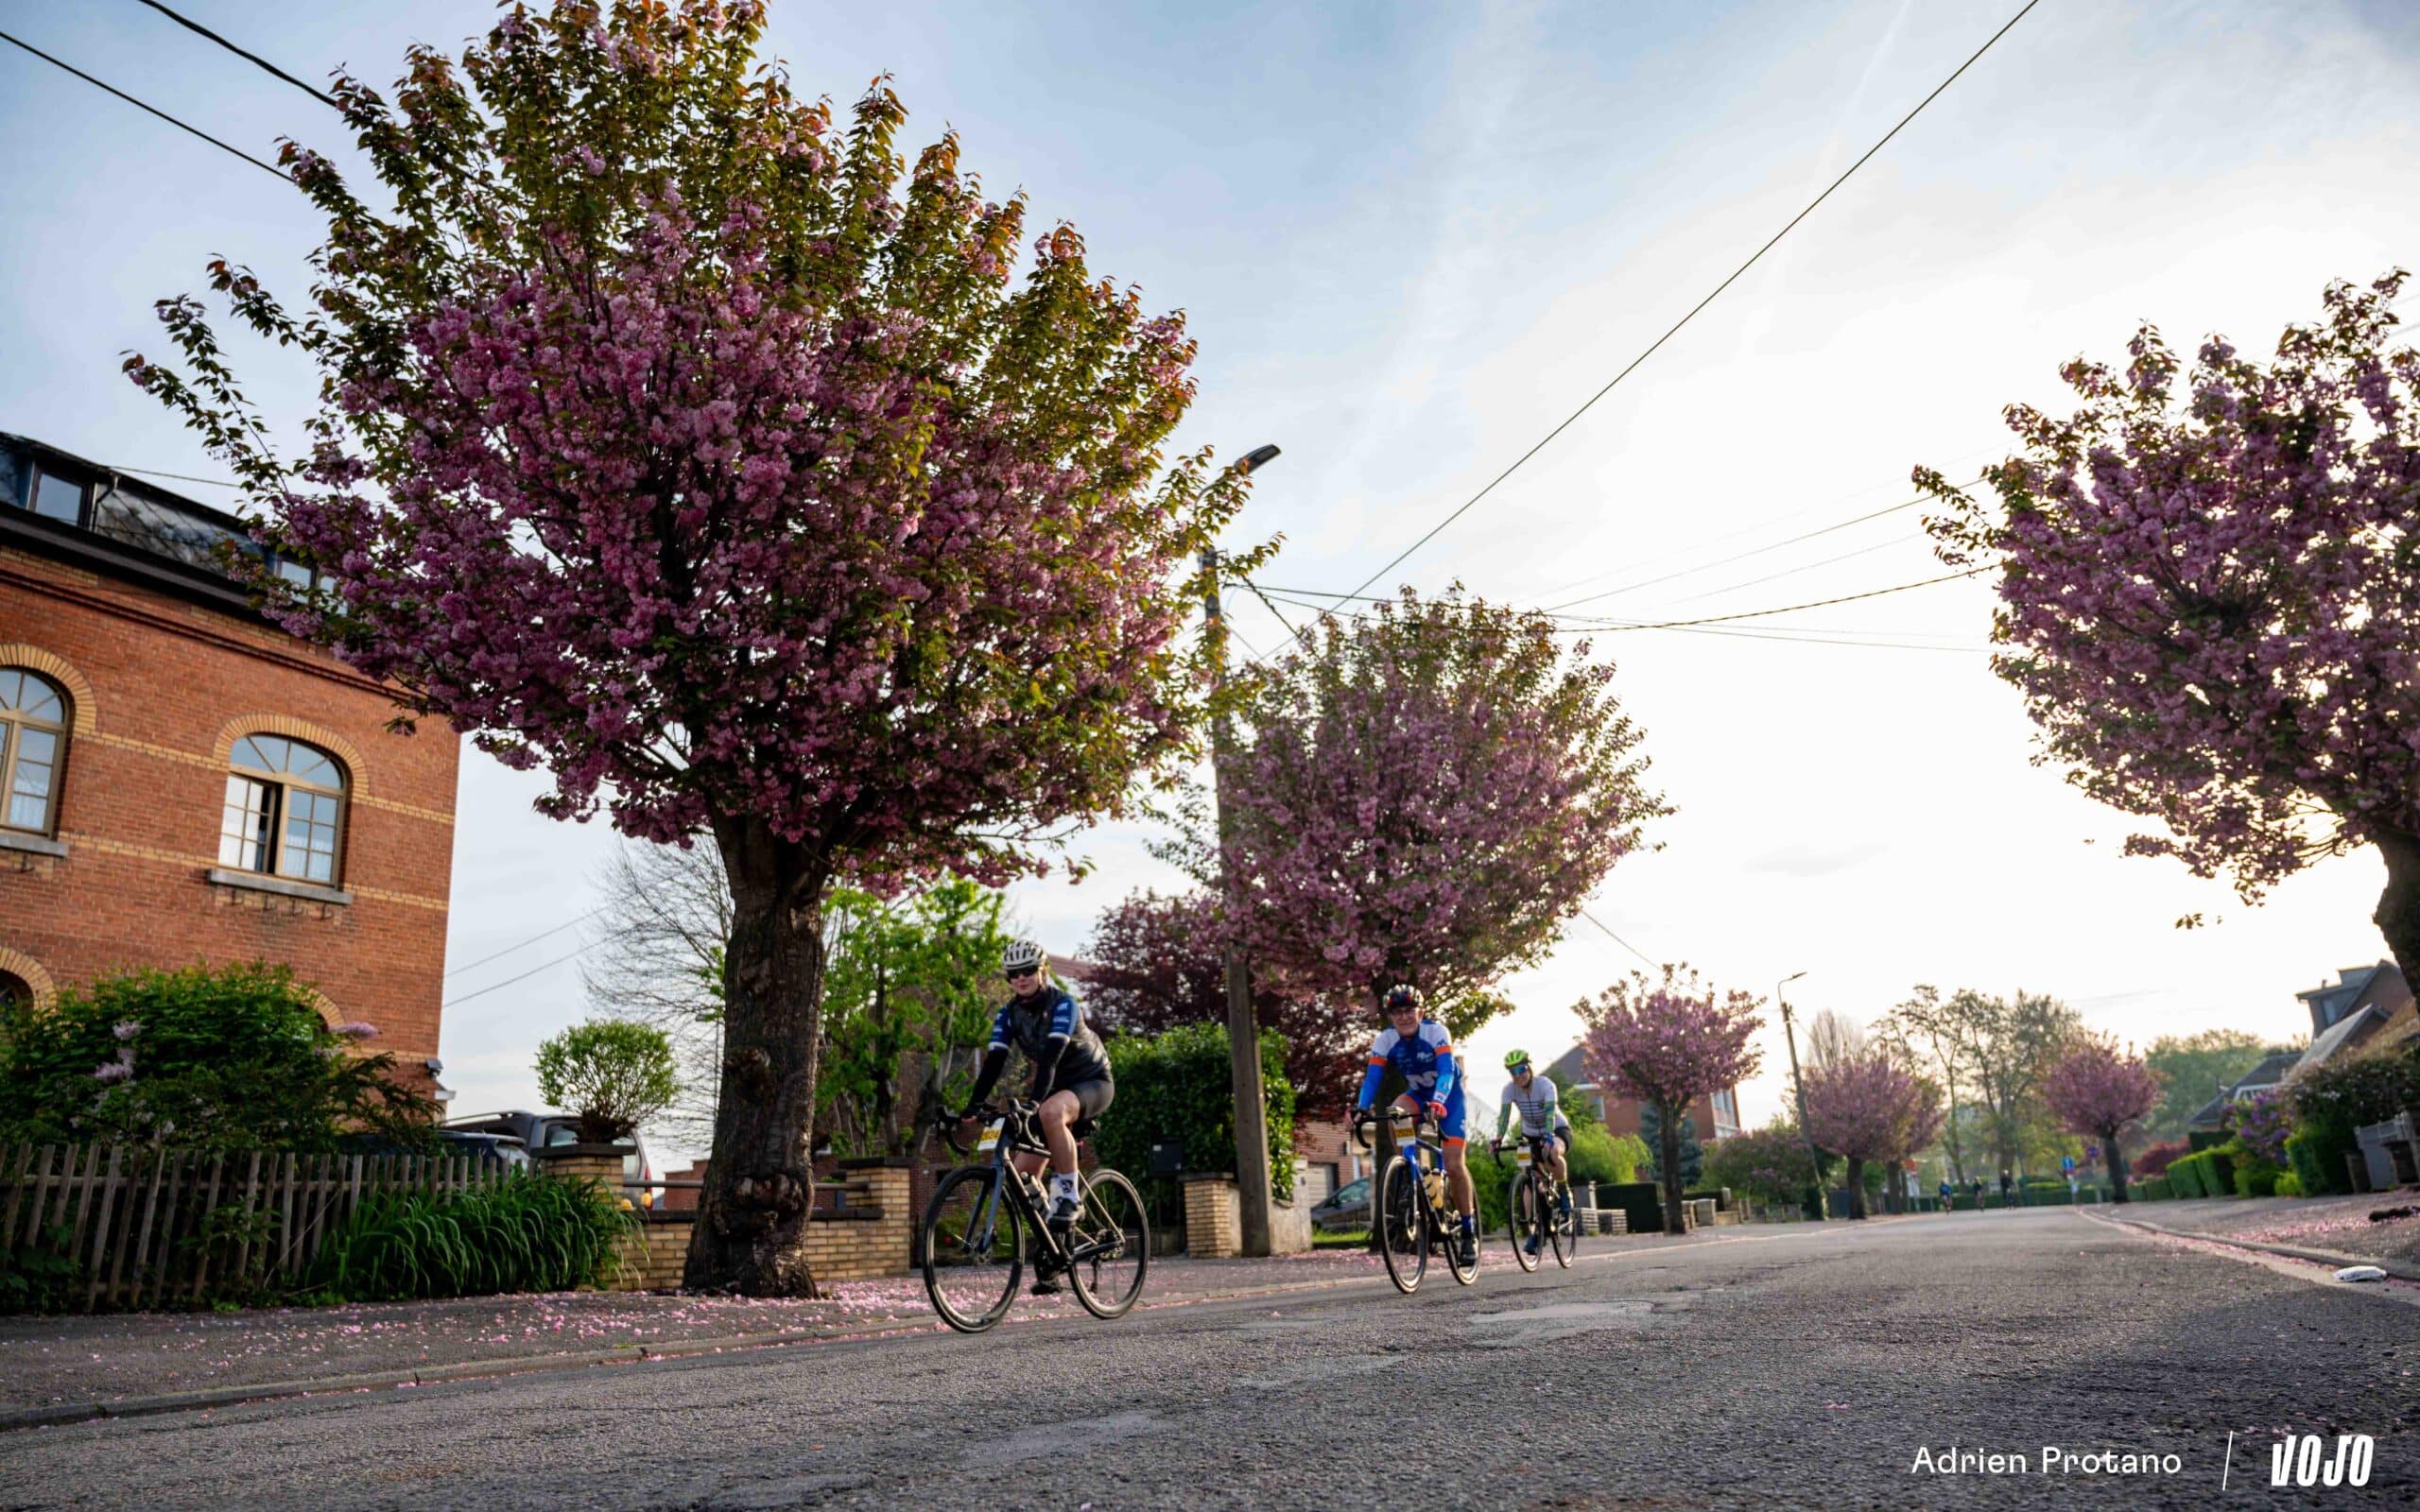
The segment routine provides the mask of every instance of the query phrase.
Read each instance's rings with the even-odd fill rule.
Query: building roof
[[[2359,1039],[2365,1038],[2370,1028],[2384,1022],[2387,1014],[2376,1005],[2364,1005],[2329,1025],[2325,1030],[2315,1037],[2298,1059],[2295,1069],[2320,1066]]]
[[[2271,1054],[2196,1111],[2188,1123],[2197,1126],[2217,1126],[2223,1108],[2228,1104],[2255,1092],[2279,1085],[2305,1054],[2300,1050],[2289,1050]]]
[[[1567,1083],[1575,1088],[1594,1088],[1594,1077],[1586,1071],[1582,1047],[1576,1043],[1547,1065],[1546,1072],[1549,1079]]]

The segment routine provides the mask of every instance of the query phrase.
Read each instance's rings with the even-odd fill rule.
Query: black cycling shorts
[[[1061,1086],[1053,1092],[1071,1092],[1080,1104],[1079,1118],[1085,1121],[1096,1121],[1112,1105],[1115,1091],[1113,1079],[1106,1074],[1092,1079]]]

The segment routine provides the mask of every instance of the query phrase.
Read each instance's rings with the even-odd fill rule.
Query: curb
[[[2399,1280],[2420,1282],[2420,1265],[2391,1258],[2366,1257],[2210,1234],[2192,1230],[2174,1228],[2140,1219],[2112,1216],[2103,1221],[2170,1238],[2206,1243],[2338,1267],[2372,1265]]]
[[[841,1330],[793,1330],[615,1347],[602,1349],[471,1361],[409,1369],[211,1388],[107,1400],[69,1401],[0,1411],[0,1433],[270,1401],[383,1389],[398,1389],[511,1376],[781,1348],[799,1344],[848,1342],[939,1332],[944,1327],[936,1320],[892,1322]],[[1292,1282],[1138,1303],[1136,1313],[1386,1283],[1383,1273]],[[1645,1257],[1698,1247],[1785,1238],[1790,1234],[1737,1235],[1645,1246],[1630,1251],[1599,1250],[1579,1257],[1581,1262]],[[1028,1323],[1065,1320],[1028,1319]]]

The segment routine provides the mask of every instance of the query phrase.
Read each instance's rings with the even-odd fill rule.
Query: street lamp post
[[[1822,1164],[1809,1128],[1803,1080],[1796,1053],[1791,1013],[1783,990],[1789,984],[1805,976],[1807,972],[1801,971],[1783,979],[1776,985],[1776,999],[1784,1025],[1801,1132],[1809,1157],[1811,1174],[1806,1210],[1810,1220],[1822,1222],[1825,1215],[1822,1180]]]
[[[1236,1177],[1238,1197],[1239,1243],[1244,1256],[1268,1257],[1272,1251],[1269,1155],[1265,1091],[1248,964],[1231,934],[1223,952],[1228,1032],[1230,1038]],[[1215,674],[1223,684],[1225,666],[1225,629],[1220,603],[1219,555],[1214,546],[1203,551],[1201,558],[1206,579],[1204,605],[1206,623],[1216,639],[1213,651]],[[1222,852],[1228,828],[1219,780],[1229,744],[1228,718],[1222,707],[1213,719],[1213,789],[1221,855],[1221,888],[1232,902]],[[1233,465],[1238,475],[1249,475],[1281,455],[1276,445],[1261,445]]]

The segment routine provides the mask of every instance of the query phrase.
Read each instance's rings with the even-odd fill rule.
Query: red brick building
[[[1607,1129],[1613,1136],[1642,1134],[1642,1106],[1637,1101],[1607,1095],[1586,1070],[1581,1048],[1576,1045],[1550,1065],[1547,1074],[1568,1081],[1577,1095],[1587,1097]],[[1696,1098],[1688,1110],[1691,1130],[1703,1145],[1741,1132],[1736,1088],[1726,1088]]]
[[[371,1022],[404,1069],[433,1079],[438,1046],[458,739],[440,723],[405,736],[386,729],[395,710],[382,686],[268,623],[217,567],[228,549],[261,558],[238,519],[23,438],[0,434],[0,992],[45,1002],[61,987],[126,968],[264,960],[286,964],[320,991],[331,1020]],[[270,560],[281,575],[307,582],[307,567]]]

